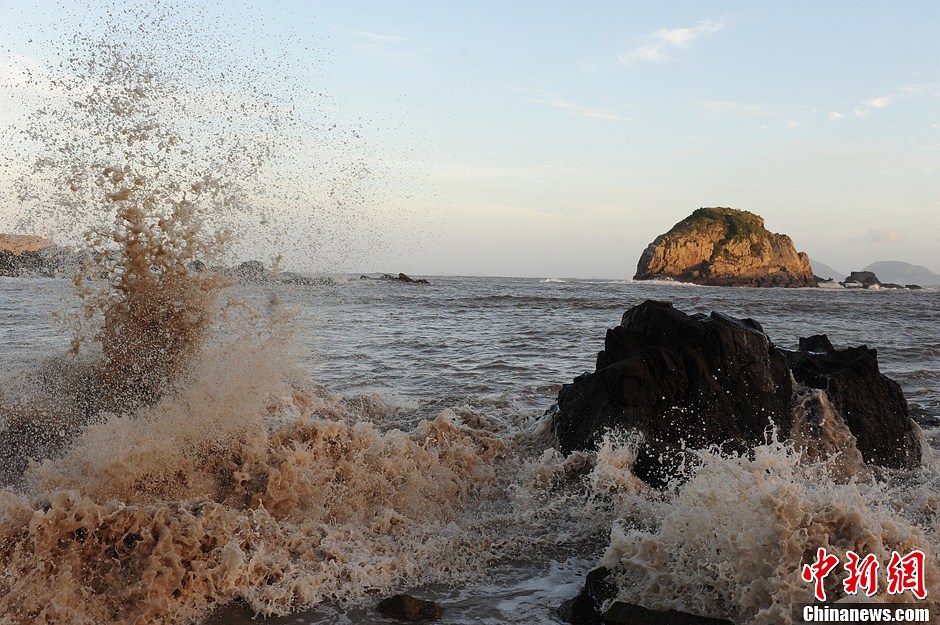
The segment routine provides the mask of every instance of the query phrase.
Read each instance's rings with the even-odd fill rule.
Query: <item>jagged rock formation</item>
[[[661,485],[678,476],[686,450],[718,445],[729,451],[744,451],[765,442],[766,432],[775,427],[780,437],[789,437],[794,427],[794,381],[806,389],[825,389],[829,403],[844,421],[864,462],[894,468],[915,468],[922,460],[918,433],[899,385],[879,372],[875,351],[864,346],[836,351],[823,335],[802,340],[798,352],[787,352],[776,347],[753,319],[735,319],[719,313],[687,315],[664,302],[648,301],[627,311],[618,327],[608,330],[603,350],[598,355],[595,373],[584,374],[560,390],[552,424],[562,453],[595,448],[600,436],[609,429],[634,430],[645,435],[645,444],[638,450],[633,472],[647,483]]]
[[[881,282],[873,272],[867,271],[854,271],[841,283],[847,288],[867,288],[879,287],[881,286]]]
[[[378,277],[374,277],[366,275],[361,275],[359,280],[372,280],[391,281],[395,281],[412,284],[429,284],[429,281],[425,279],[414,279],[404,273],[400,273],[396,276],[391,274],[386,273]]]
[[[862,270],[864,271],[853,271],[844,281],[837,283],[845,288],[868,289],[886,289],[901,290],[905,289],[912,290],[920,290],[922,287],[916,284],[908,284],[904,285],[890,282],[882,282],[873,271]]]
[[[808,287],[818,285],[806,253],[797,252],[792,241],[788,236],[767,231],[762,217],[746,211],[718,207],[699,209],[677,224],[668,232],[656,238],[641,255],[634,280],[669,279],[704,285],[762,287]]]

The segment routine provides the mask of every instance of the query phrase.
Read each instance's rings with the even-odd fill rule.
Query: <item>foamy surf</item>
[[[756,449],[754,458],[727,457],[713,451],[698,454],[703,464],[686,484],[656,506],[653,515],[636,514],[652,504],[629,496],[618,505],[621,517],[612,530],[611,541],[600,564],[615,571],[620,600],[660,609],[673,609],[745,623],[793,623],[793,605],[814,602],[813,588],[799,577],[802,564],[811,562],[817,548],[823,546],[844,561],[847,550],[872,555],[887,564],[892,550],[908,552],[919,548],[929,555],[925,578],[929,581],[928,596],[939,592],[935,524],[922,525],[925,516],[932,516],[935,497],[929,484],[937,478],[922,476],[920,487],[911,488],[910,477],[900,475],[887,481],[850,478],[847,482],[830,475],[828,465],[805,461],[791,445],[775,444]],[[839,574],[825,581],[830,597],[845,599]],[[885,595],[879,601],[915,600]],[[885,570],[881,570],[881,588],[886,588]]]

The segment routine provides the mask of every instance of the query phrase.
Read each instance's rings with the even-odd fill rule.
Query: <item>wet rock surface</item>
[[[864,345],[845,349],[834,349],[826,334],[800,339],[800,350],[783,352],[796,381],[808,387],[825,390],[830,402],[842,416],[857,442],[857,447],[867,463],[893,468],[913,468],[921,463],[921,449],[917,430],[912,424],[908,405],[899,384],[880,372],[877,361],[877,351]]]
[[[731,621],[700,616],[674,610],[653,610],[637,605],[612,600],[617,596],[617,589],[610,577],[612,571],[602,566],[589,572],[586,577],[584,586],[578,595],[562,604],[558,611],[559,616],[566,622],[572,625],[696,625],[734,625]]]
[[[792,416],[791,406],[792,386],[785,356],[775,348],[758,323],[750,319],[738,320],[719,313],[687,315],[664,302],[648,301],[625,312],[621,325],[607,331],[604,350],[598,354],[596,372],[583,375],[560,390],[554,428],[563,453],[594,448],[600,436],[609,429],[636,430],[645,434],[646,444],[639,452],[634,469],[638,477],[657,486],[669,480],[682,460],[684,447],[699,448],[721,443],[732,449],[743,450],[765,441],[765,429],[775,426],[789,432]]]
[[[593,449],[607,430],[634,430],[644,434],[645,442],[638,452],[633,473],[648,483],[659,486],[676,477],[686,456],[684,449],[720,445],[728,451],[745,451],[765,441],[772,430],[784,439],[793,429],[794,389],[791,379],[810,388],[825,389],[832,405],[842,414],[866,462],[893,468],[912,468],[922,461],[918,435],[899,385],[879,372],[876,351],[865,346],[836,350],[824,335],[802,340],[799,351],[777,349],[754,319],[735,319],[719,313],[687,315],[664,302],[648,301],[627,311],[619,327],[608,330],[603,351],[598,354],[596,369],[561,388],[552,424],[562,453]]]

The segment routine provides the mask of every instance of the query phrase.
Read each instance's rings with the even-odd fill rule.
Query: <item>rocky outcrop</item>
[[[847,288],[865,288],[867,289],[881,286],[881,282],[873,272],[867,271],[854,271],[841,283]]]
[[[882,282],[873,271],[853,271],[844,281],[837,283],[844,288],[859,288],[876,290],[878,289],[901,290],[921,290],[921,286],[914,284],[903,285],[889,282]]]
[[[297,286],[335,286],[336,282],[328,276],[318,277],[307,276],[293,272],[279,270],[269,270],[259,260],[247,260],[234,267],[213,267],[211,270],[222,276],[233,279],[242,284],[262,284],[266,285],[279,284]],[[190,269],[197,272],[206,270],[205,265],[198,260],[190,264]]]
[[[554,428],[563,453],[593,448],[600,434],[609,429],[631,429],[644,433],[646,441],[637,456],[634,471],[642,480],[658,485],[667,482],[683,459],[681,452],[684,447],[699,448],[729,442],[740,451],[764,442],[765,430],[773,424],[787,432],[791,424],[791,380],[785,357],[776,350],[757,322],[749,319],[739,320],[717,313],[689,316],[664,302],[648,301],[625,312],[620,326],[608,330],[603,351],[598,354],[595,373],[582,375],[559,392]]]
[[[805,287],[816,286],[816,280],[807,255],[796,250],[789,236],[768,232],[762,218],[750,212],[727,208],[700,208],[651,243],[641,255],[634,280],[668,279],[705,285],[760,287]]]
[[[730,451],[744,451],[764,442],[772,429],[781,437],[789,436],[794,426],[794,380],[809,388],[824,389],[833,408],[841,414],[866,462],[894,468],[912,468],[922,461],[917,431],[899,386],[878,371],[876,352],[864,346],[840,351],[820,339],[805,341],[796,353],[778,349],[753,319],[736,319],[717,313],[688,315],[663,302],[648,301],[626,312],[619,327],[608,330],[603,351],[598,354],[595,372],[583,375],[560,390],[552,425],[562,452],[592,449],[606,430],[634,430],[643,434],[645,442],[638,451],[633,473],[648,483],[659,486],[678,476],[687,449],[718,445]]]
[[[425,279],[414,279],[403,273],[399,273],[397,276],[385,273],[378,277],[374,277],[366,275],[360,276],[360,280],[371,280],[394,281],[413,284],[429,284],[429,281]]]

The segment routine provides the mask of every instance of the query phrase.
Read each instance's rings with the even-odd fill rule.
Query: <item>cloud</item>
[[[929,93],[938,88],[938,83],[915,83],[901,86],[899,89],[891,93],[862,100],[861,105],[852,112],[858,117],[866,117],[876,109],[881,110],[889,108],[901,102],[915,98]]]
[[[893,102],[895,98],[889,95],[890,96],[885,96],[873,98],[863,101],[868,106],[874,108],[884,109],[889,107]]]
[[[833,121],[836,121],[844,119],[845,115],[841,113],[833,111],[828,114],[828,118]]]
[[[668,58],[670,51],[690,47],[696,40],[705,35],[717,32],[724,28],[723,21],[701,21],[695,26],[690,28],[660,29],[641,38],[642,44],[619,57],[620,63],[628,65],[638,62],[658,62]]]
[[[566,111],[574,115],[605,121],[618,122],[623,121],[622,116],[608,110],[590,107],[559,98],[549,100],[535,100],[535,102],[548,105],[555,108]]]
[[[907,238],[907,233],[896,229],[870,229],[863,238],[863,242],[874,244],[898,244],[904,242]]]

